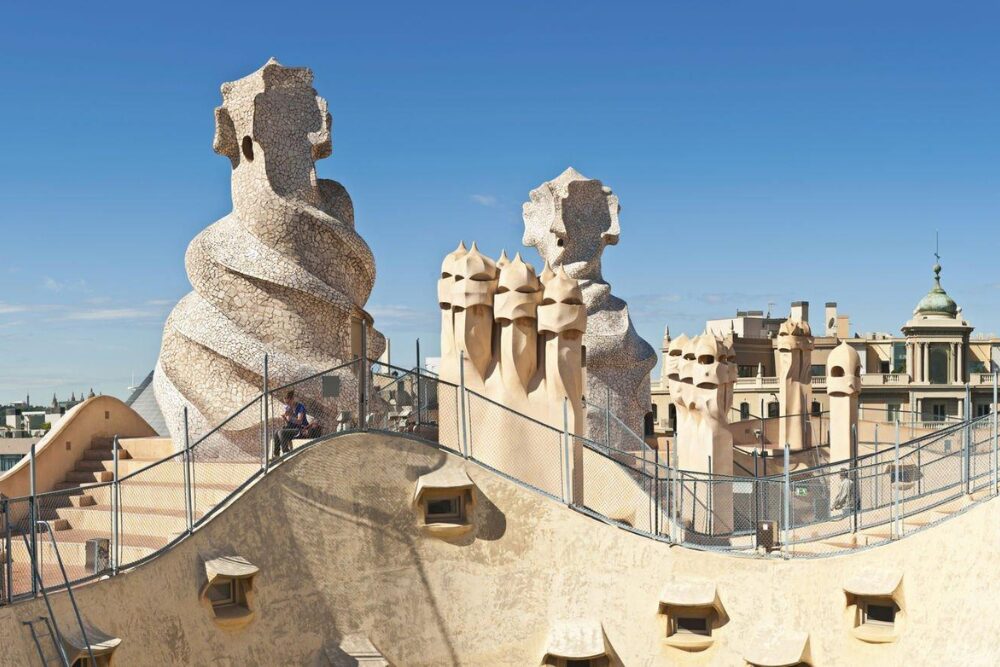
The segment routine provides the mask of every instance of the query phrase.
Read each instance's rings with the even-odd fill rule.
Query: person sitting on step
[[[294,391],[290,390],[285,394],[283,401],[285,407],[282,415],[284,423],[282,427],[273,434],[273,457],[277,458],[282,454],[290,452],[292,448],[292,440],[297,437],[308,437],[310,426],[307,416],[306,409],[303,403],[296,401]]]

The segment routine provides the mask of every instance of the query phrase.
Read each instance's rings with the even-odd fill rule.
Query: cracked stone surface
[[[331,120],[326,101],[315,93],[310,69],[285,67],[271,59],[259,70],[239,80],[222,84],[223,104],[215,110],[216,129],[213,149],[230,160],[233,211],[198,234],[188,247],[184,263],[194,291],[183,297],[167,318],[153,386],[174,442],[181,445],[183,437],[183,408],[188,407],[191,434],[204,433],[254,398],[263,387],[263,358],[268,353],[271,388],[329,369],[352,357],[352,321],[372,322],[364,308],[375,281],[375,264],[371,250],[354,228],[353,204],[342,184],[316,177],[315,161],[331,155]],[[236,417],[212,443],[216,455],[235,456],[259,454],[259,406]],[[303,386],[308,411],[329,428],[335,423],[334,411],[342,407],[319,399],[318,388]],[[380,356],[386,342],[380,333],[368,327],[368,352],[371,359]],[[347,374],[344,396],[350,396],[355,375]]]
[[[546,182],[530,192],[530,200],[523,205],[524,232],[523,245],[535,247],[546,264],[554,269],[563,268],[568,276],[579,281],[587,311],[587,327],[584,337],[586,357],[587,434],[594,440],[603,441],[607,430],[604,411],[610,394],[610,409],[635,435],[642,436],[644,415],[651,410],[649,373],[656,364],[656,354],[652,347],[638,335],[630,319],[627,302],[611,294],[611,286],[602,276],[601,259],[605,246],[618,244],[620,234],[618,197],[599,180],[589,179],[571,167],[553,180]],[[621,444],[639,446],[638,440],[627,438]]]

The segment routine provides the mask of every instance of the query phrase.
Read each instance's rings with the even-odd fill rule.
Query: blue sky
[[[663,327],[694,333],[707,318],[804,299],[815,305],[835,299],[858,331],[896,331],[930,284],[934,231],[940,228],[944,284],[979,332],[1000,331],[1000,285],[995,256],[1000,245],[1000,42],[996,38],[1000,7],[996,2],[932,3],[911,2],[399,3],[194,3],[66,3],[41,10],[9,3],[0,24],[3,148],[0,152],[0,227],[4,257],[0,264],[0,401],[90,389],[123,396],[134,372],[139,380],[156,362],[164,317],[189,287],[182,256],[191,237],[230,210],[228,161],[210,150],[220,83],[243,76],[274,56],[287,65],[309,65],[334,117],[334,155],[319,164],[320,176],[341,181],[354,197],[358,229],[375,252],[379,275],[369,306],[400,362],[412,363],[415,336],[433,354],[439,337],[434,285],[441,257],[463,237],[494,253],[520,246],[520,207],[529,190],[571,165],[612,187],[622,200],[622,242],[605,253],[605,276],[630,305],[639,332],[658,348]]]

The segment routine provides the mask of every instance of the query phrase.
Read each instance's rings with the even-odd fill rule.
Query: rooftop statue
[[[812,400],[811,367],[811,354],[815,343],[808,321],[789,318],[781,324],[777,338],[777,350],[779,385],[779,445],[788,444],[793,451],[809,448],[811,444],[811,430],[810,413]]]
[[[375,279],[374,258],[368,246],[354,228],[353,205],[344,187],[335,181],[317,178],[315,162],[331,155],[331,120],[326,101],[315,93],[310,69],[284,67],[271,58],[261,69],[239,80],[221,85],[223,104],[215,110],[214,151],[230,159],[233,211],[198,234],[188,247],[184,264],[194,290],[181,299],[168,318],[154,377],[155,393],[175,442],[183,435],[182,408],[188,407],[191,431],[194,436],[219,422],[261,393],[264,354],[269,354],[271,387],[312,375],[350,358],[359,348],[360,331],[368,330],[368,357],[377,359],[385,345],[381,334],[359,324],[372,322],[364,308]],[[310,412],[331,427],[333,405],[307,405]],[[234,434],[228,441],[244,451],[260,451],[256,434],[243,443]],[[239,419],[226,427],[232,434],[240,431]],[[247,426],[260,415],[248,409]]]
[[[668,383],[677,414],[675,447],[678,468],[697,474],[732,476],[733,472],[733,437],[729,428],[728,415],[732,407],[733,390],[736,379],[734,350],[730,339],[717,337],[710,332],[690,338],[682,335],[671,341],[668,354],[665,360]],[[732,490],[730,485],[704,486],[698,494],[698,501],[713,509],[710,516],[704,516],[699,524],[690,527],[699,532],[720,532],[732,527]]]
[[[466,401],[465,425],[457,412],[455,391],[446,384],[438,385],[439,441],[460,450],[463,439],[476,444],[472,456],[554,495],[560,495],[564,462],[558,441],[564,428],[579,435],[584,427],[582,396],[584,379],[582,340],[588,322],[579,285],[563,269],[542,271],[541,276],[517,254],[512,261],[504,254],[496,261],[482,254],[474,243],[468,250],[464,243],[444,258],[438,283],[438,299],[442,315],[440,379],[455,386],[462,382],[471,391]],[[582,455],[578,439],[571,439],[573,452],[569,467],[574,478],[580,474]]]
[[[588,416],[588,436],[602,442],[607,435],[604,408],[610,396],[610,409],[628,428],[641,437],[644,431],[644,418],[651,406],[649,374],[656,362],[655,350],[634,330],[625,301],[611,294],[611,287],[602,276],[601,261],[604,247],[618,243],[620,235],[618,197],[598,180],[588,179],[571,167],[553,180],[545,183],[530,192],[530,200],[523,205],[524,232],[523,245],[535,247],[546,264],[580,283],[587,312],[587,328],[583,341],[586,351]]]

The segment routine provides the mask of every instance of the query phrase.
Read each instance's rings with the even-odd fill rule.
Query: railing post
[[[265,473],[268,471],[271,452],[271,446],[269,428],[269,356],[265,353],[263,363],[262,406],[261,404],[262,416],[263,458],[262,463]]]
[[[368,384],[370,367],[367,355],[368,351],[367,341],[368,335],[368,326],[366,321],[362,326],[361,349],[359,380],[359,428],[364,431],[368,431]]]
[[[785,558],[789,558],[788,545],[790,538],[789,527],[791,523],[791,494],[790,471],[790,445],[785,442],[784,449],[784,473],[783,496],[784,516],[783,527],[782,552]]]
[[[606,428],[606,444],[609,449],[611,448],[611,442],[610,427],[611,423],[610,416],[610,407],[611,395],[610,386],[608,386],[606,396],[605,416]]]
[[[9,501],[5,496],[2,500],[4,523],[4,552],[6,555],[4,567],[5,579],[5,583],[4,590],[6,591],[5,600],[7,604],[11,604],[13,596],[13,584],[12,561],[11,549],[12,545],[9,505]]]
[[[670,453],[670,459],[668,462],[668,471],[670,475],[670,541],[674,543],[679,543],[679,494],[681,490],[677,464],[678,460],[677,452],[679,439],[679,435],[675,431],[673,446]]]
[[[876,464],[878,463],[879,443],[879,425],[876,421],[874,425],[874,455],[872,459]],[[879,503],[879,488],[877,483],[874,490],[874,505],[877,507]]]
[[[654,471],[655,475],[654,480],[655,512],[654,517],[654,534],[659,536],[660,532],[660,517],[661,511],[660,480],[659,447],[654,450]]]
[[[753,506],[752,511],[754,550],[759,546],[757,542],[757,532],[759,521],[759,490],[758,467],[758,452],[756,449],[752,452],[754,464],[754,478],[752,490],[752,496]]]
[[[460,354],[459,377],[460,423],[461,429],[461,450],[464,457],[469,458],[466,421],[466,394],[464,364],[465,354],[463,350]]]
[[[571,475],[569,436],[568,401],[568,397],[564,397],[563,406],[563,443],[565,466],[565,480],[564,499],[567,505],[571,505],[573,500],[572,489],[573,488]]]
[[[964,401],[963,415],[965,419],[965,424],[963,428],[963,456],[962,465],[963,487],[965,494],[971,493],[971,441],[970,418],[970,394],[969,385],[966,383],[965,388],[966,393]]]
[[[119,469],[119,437],[115,434],[113,442],[113,481],[111,491],[112,545],[111,551],[112,557],[111,569],[113,575],[117,575],[119,570],[119,562],[120,540],[119,532],[120,514],[120,492]]]
[[[892,511],[894,525],[891,534],[896,539],[902,537],[904,527],[900,509],[900,452],[899,454],[900,440],[897,429],[897,435],[894,446],[894,464],[890,481],[892,485],[893,513]]]
[[[849,476],[853,482],[849,501],[851,504],[851,515],[852,535],[858,532],[860,520],[859,514],[860,500],[861,498],[859,472],[857,463],[858,449],[857,423],[851,426],[851,448],[850,469]]]
[[[998,493],[998,465],[1000,465],[1000,460],[998,460],[998,441],[998,416],[997,412],[998,404],[998,375],[1000,375],[1000,368],[995,367],[992,374],[993,386],[993,403],[991,407],[992,417],[992,431],[991,435],[992,445],[992,476],[991,480],[992,486],[992,492],[994,495]]]
[[[29,474],[29,489],[30,493],[29,504],[30,535],[31,551],[30,557],[32,572],[39,575],[32,577],[32,596],[37,597],[39,585],[39,580],[41,576],[38,566],[37,552],[38,554],[37,527],[38,516],[37,507],[36,480],[36,446],[33,442],[30,447]]]
[[[422,391],[421,382],[420,341],[418,337],[416,340],[416,362],[415,366],[416,380],[417,385],[416,390],[416,397],[417,407],[416,424],[418,428],[421,424]]]
[[[707,492],[706,499],[706,525],[709,535],[714,536],[714,497],[715,485],[714,472],[712,466],[712,455],[707,455],[707,468],[708,474],[706,482],[706,488]]]
[[[185,509],[186,529],[189,535],[192,531],[192,503],[191,486],[190,469],[188,463],[191,452],[190,449],[190,440],[188,414],[188,409],[186,405],[183,409],[184,431],[184,450],[182,460],[183,463],[185,499]]]

